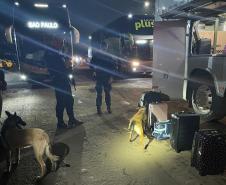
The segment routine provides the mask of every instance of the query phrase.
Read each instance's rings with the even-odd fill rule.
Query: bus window
[[[122,54],[128,58],[131,57],[132,53],[132,46],[130,42],[130,41],[125,39],[123,42],[122,49]]]
[[[31,53],[27,53],[25,56],[25,59],[31,60],[42,61],[45,54],[45,51],[43,50],[38,50]]]
[[[142,60],[149,60],[153,58],[153,41],[152,39],[148,40],[150,39],[146,40],[136,40],[135,43],[135,47],[134,47],[136,55],[137,55],[136,57]]]
[[[113,37],[109,38],[108,38],[104,40],[108,45],[108,52],[113,55],[118,56],[120,55],[120,38],[116,38]]]
[[[129,58],[135,58],[143,60],[151,60],[153,57],[153,40],[151,39],[146,39],[144,40],[135,40],[134,44],[132,45],[128,42],[125,41],[123,53],[124,54]]]

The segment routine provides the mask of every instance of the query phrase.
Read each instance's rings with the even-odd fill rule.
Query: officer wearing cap
[[[98,116],[102,114],[102,108],[101,110],[102,102],[102,93],[104,89],[105,95],[105,101],[107,109],[107,111],[110,115],[112,113],[111,106],[111,93],[112,87],[111,82],[112,84],[112,79],[115,68],[113,61],[111,57],[107,52],[108,50],[108,46],[106,42],[102,42],[104,43],[101,43],[100,50],[94,53],[94,55],[91,61],[92,68],[94,69],[93,75],[96,81],[96,87],[95,87],[97,95],[96,98],[96,104]]]
[[[75,117],[73,108],[74,104],[74,99],[72,95],[71,85],[69,77],[69,75],[71,71],[71,67],[67,66],[65,62],[65,60],[62,54],[59,50],[64,47],[64,43],[62,42],[61,44],[57,43],[56,42],[57,39],[53,39],[50,43],[51,47],[46,53],[45,57],[49,73],[52,78],[52,84],[55,89],[56,103],[57,128],[71,128],[78,125],[82,124],[83,122],[76,119]],[[69,119],[67,124],[65,124],[63,117],[63,115],[65,108]],[[61,45],[60,49],[59,45]]]

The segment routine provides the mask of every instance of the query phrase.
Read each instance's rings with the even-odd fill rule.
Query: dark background
[[[144,5],[144,0],[68,0],[68,5],[71,13],[71,17],[75,26],[80,30],[82,38],[86,37],[99,27],[104,25],[121,16],[126,15],[130,12],[134,14],[142,14],[149,13],[151,12],[150,8],[149,10],[145,10]]]
[[[43,2],[60,4],[61,5],[65,3],[67,4],[69,9],[72,22],[72,25],[80,31],[81,39],[80,39],[82,43],[87,44],[89,43],[88,36],[94,32],[97,29],[103,26],[119,17],[126,15],[130,12],[134,14],[152,14],[152,6],[148,9],[144,8],[144,0],[19,0],[17,1],[31,2],[35,3],[36,2]],[[10,11],[4,6],[3,8],[1,5],[0,9],[1,13],[3,11],[6,13]],[[13,3],[18,0],[0,0],[0,3],[4,1],[5,2],[9,2]],[[154,4],[154,0],[150,0],[151,5]]]

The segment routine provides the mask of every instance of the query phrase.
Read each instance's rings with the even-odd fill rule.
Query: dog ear
[[[16,112],[14,112],[14,116],[17,116]]]
[[[6,114],[9,118],[11,115],[12,114],[8,111],[5,111]]]

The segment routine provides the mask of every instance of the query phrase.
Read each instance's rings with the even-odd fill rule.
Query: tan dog
[[[147,120],[146,108],[143,107],[138,110],[138,111],[130,120],[128,129],[130,130],[130,135],[129,139],[131,143],[132,141],[133,133],[136,132],[136,133],[140,138],[140,142],[143,146],[144,144],[144,129],[145,123]]]
[[[32,146],[34,151],[35,156],[41,168],[41,176],[38,178],[42,178],[46,173],[46,166],[43,157],[44,153],[50,159],[52,166],[56,167],[55,166],[55,162],[59,160],[59,156],[53,155],[50,151],[50,140],[48,135],[44,130],[36,128],[22,129],[18,128],[18,125],[25,125],[20,123],[24,123],[26,124],[20,117],[15,114],[12,114],[6,111],[8,118],[4,121],[3,126],[1,132],[2,136],[10,150],[14,151],[14,150],[22,148],[29,146]]]

